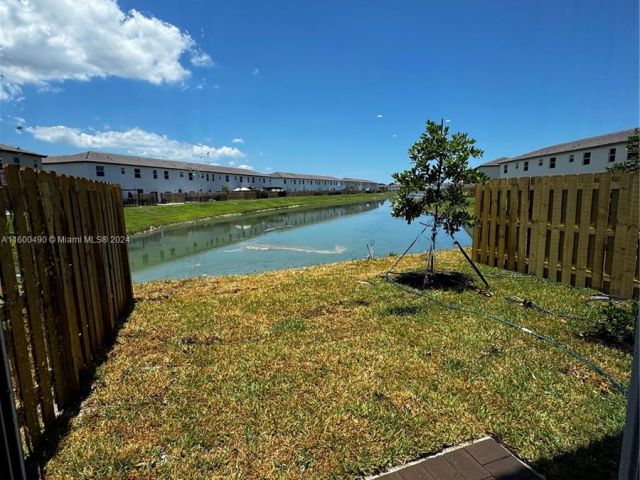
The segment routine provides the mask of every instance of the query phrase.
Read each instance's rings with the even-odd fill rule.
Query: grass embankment
[[[104,364],[98,368],[96,383],[47,468],[49,478],[272,478],[347,479],[405,462],[415,457],[491,433],[553,478],[614,478],[618,454],[618,433],[624,421],[625,401],[603,378],[561,351],[490,319],[446,309],[394,287],[380,278],[396,258],[384,258],[254,275],[159,282],[136,286],[137,304]],[[619,379],[629,378],[630,355],[576,337],[576,324],[504,301],[504,294],[526,297],[547,308],[585,316],[591,309],[582,301],[591,292],[533,279],[490,278],[495,295],[488,299],[475,291],[434,293],[439,299],[493,312],[555,337],[595,361]],[[439,268],[470,271],[458,252],[448,251],[437,256]],[[400,267],[407,270],[423,262],[418,256],[405,259]]]
[[[151,228],[184,222],[232,214],[250,213],[273,209],[300,207],[326,207],[364,202],[368,200],[390,198],[393,193],[383,193],[379,194],[365,194],[331,195],[300,197],[283,197],[268,199],[244,200],[233,200],[210,202],[160,205],[125,208],[125,217],[127,232],[131,234],[141,232]]]

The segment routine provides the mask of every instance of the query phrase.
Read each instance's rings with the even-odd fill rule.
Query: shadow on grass
[[[409,272],[403,272],[393,275],[394,281],[400,284],[414,289],[423,290],[427,289],[432,290],[452,290],[458,292],[462,292],[466,290],[477,288],[473,277],[467,274],[459,272],[449,272],[441,271],[435,272],[428,285],[425,285],[425,271],[411,271]]]
[[[564,480],[576,479],[587,480],[598,480],[617,479],[620,453],[622,442],[622,432],[615,435],[606,436],[599,440],[591,442],[588,446],[551,458],[541,460],[531,465],[534,469],[546,476],[547,480],[559,479]]]
[[[50,427],[45,430],[42,440],[37,448],[25,461],[25,466],[28,479],[45,478],[45,468],[47,463],[55,454],[65,436],[69,433],[71,420],[78,415],[82,403],[90,394],[95,380],[98,367],[106,361],[120,330],[124,326],[133,310],[136,300],[133,300],[126,308],[117,322],[112,334],[105,338],[102,348],[96,356],[92,366],[80,373],[80,389],[77,399],[65,409]]]

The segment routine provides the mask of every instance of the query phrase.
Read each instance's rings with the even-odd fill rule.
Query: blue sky
[[[391,173],[408,167],[407,150],[423,129],[426,119],[448,118],[452,129],[468,132],[486,152],[482,162],[504,155],[514,155],[546,145],[639,125],[638,3],[634,0],[598,1],[321,1],[129,1],[93,0],[83,10],[70,0],[32,0],[28,9],[16,0],[8,0],[9,13],[0,11],[0,29],[8,32],[0,59],[0,141],[51,155],[89,150],[133,153],[251,167],[260,171],[279,170],[369,178],[388,183]],[[53,26],[38,32],[20,30],[21,23]]]

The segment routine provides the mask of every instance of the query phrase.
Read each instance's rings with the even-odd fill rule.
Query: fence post
[[[26,479],[24,463],[24,456],[21,439],[18,430],[18,425],[12,388],[9,373],[9,368],[7,354],[5,345],[3,328],[0,328],[0,478],[11,480],[21,480]]]

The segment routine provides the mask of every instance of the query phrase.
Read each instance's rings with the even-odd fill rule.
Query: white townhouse
[[[323,192],[340,191],[345,190],[345,185],[343,181],[335,177],[328,176],[292,173],[286,172],[274,172],[270,174],[274,182],[273,186],[284,191],[295,192],[303,192],[307,191],[312,192],[319,191]]]
[[[14,164],[38,169],[42,169],[42,159],[48,157],[45,155],[22,149],[21,148],[4,144],[0,144],[0,183],[3,183],[3,177],[2,166],[5,164]]]
[[[630,135],[634,134],[634,129],[621,131],[573,141],[542,148],[514,157],[503,157],[481,165],[477,168],[492,178],[507,178],[596,173],[604,172],[613,165],[624,163],[627,159],[626,143]]]
[[[253,190],[266,189],[272,186],[273,179],[269,176],[251,170],[213,165],[174,161],[90,151],[73,155],[51,156],[43,161],[44,168],[65,175],[76,176],[119,184],[123,191],[123,197],[132,196],[136,193],[209,193],[227,191],[232,191],[238,188],[248,188]]]
[[[367,180],[351,178],[343,178],[342,181],[344,182],[346,190],[357,191],[377,191],[378,187],[378,183]]]

